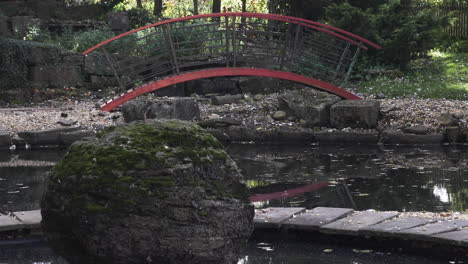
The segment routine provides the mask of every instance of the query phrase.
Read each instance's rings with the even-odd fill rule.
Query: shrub
[[[148,10],[141,8],[134,8],[127,11],[126,12],[128,16],[130,24],[130,27],[133,29],[145,26],[146,25],[153,23],[155,20],[155,16],[151,14]]]
[[[103,41],[107,40],[116,34],[107,27],[102,27],[78,32],[74,32],[70,29],[66,29],[60,34],[53,34],[46,30],[43,30],[36,28],[31,29],[27,37],[28,41],[29,40],[41,42],[53,44],[60,47],[71,51],[78,52],[82,52],[89,48],[98,44]]]
[[[335,4],[330,5],[325,10],[324,22],[349,31],[371,40],[381,45],[384,49],[378,52],[378,56],[371,51],[372,58],[370,62],[375,65],[379,63],[389,65],[394,64],[399,65],[402,70],[405,70],[410,60],[418,57],[422,57],[426,56],[428,52],[439,44],[447,36],[443,29],[450,24],[448,16],[437,16],[433,7],[427,6],[423,8],[418,6],[412,1],[394,1],[390,0],[376,8],[361,9],[350,5],[349,3]]]

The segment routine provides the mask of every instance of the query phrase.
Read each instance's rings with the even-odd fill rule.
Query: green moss
[[[59,179],[66,178],[67,184],[76,184],[76,200],[89,200],[78,195],[83,192],[93,197],[93,201],[102,201],[110,211],[121,210],[131,211],[135,205],[151,197],[163,198],[167,197],[166,188],[176,185],[176,179],[171,176],[163,175],[155,175],[150,172],[171,169],[175,166],[190,162],[195,166],[203,167],[216,161],[224,163],[228,156],[219,142],[211,135],[203,131],[200,127],[183,122],[171,121],[155,125],[139,123],[131,125],[105,129],[99,133],[99,139],[92,141],[88,141],[73,145],[63,160],[52,170],[51,181],[59,183],[57,188],[61,188]],[[102,211],[99,204],[77,202],[77,206],[89,211]],[[219,181],[217,187],[220,196],[226,192],[223,182]],[[197,176],[193,176],[193,182],[198,182]]]
[[[93,203],[88,203],[83,207],[87,210],[93,212],[103,212],[108,211],[108,208],[105,207],[101,205]]]

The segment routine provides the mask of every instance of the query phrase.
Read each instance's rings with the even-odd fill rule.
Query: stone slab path
[[[426,241],[442,245],[450,245],[468,248],[468,220],[408,217],[396,212],[358,211],[346,208],[338,208],[318,207],[310,210],[300,207],[295,208],[269,208],[256,210],[254,221],[256,230],[266,229],[281,230],[300,230],[316,231],[326,234],[369,237],[368,238],[390,237],[418,241]],[[15,212],[10,215],[0,215],[0,232],[25,229],[40,229],[41,215],[39,210],[33,211]]]

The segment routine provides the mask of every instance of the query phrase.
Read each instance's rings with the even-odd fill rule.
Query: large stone
[[[286,92],[278,98],[279,105],[281,110],[291,113],[299,119],[304,120],[307,127],[324,126],[329,126],[330,107],[341,100],[339,97],[310,88],[309,88]]]
[[[71,263],[165,263],[169,264],[176,263],[237,263],[237,254],[252,232],[254,211],[248,200],[247,187],[242,182],[242,176],[233,160],[228,156],[219,142],[199,127],[191,123],[175,120],[154,120],[106,129],[96,139],[74,143],[65,158],[52,170],[47,190],[42,201],[42,227],[52,247],[67,258]],[[78,252],[89,257],[88,262],[73,257]]]
[[[6,131],[0,131],[0,148],[9,147],[11,144],[11,138],[10,134]]]
[[[114,76],[114,72],[111,66],[108,62],[106,55],[102,53],[97,52],[93,52],[93,53],[85,55],[84,64],[84,72],[90,74],[101,76]],[[111,59],[109,56],[109,60]],[[107,55],[110,56],[112,55]]]
[[[19,132],[18,135],[21,139],[25,140],[28,143],[32,145],[60,145],[60,136],[61,134],[79,130],[79,127],[72,127],[70,128],[57,128],[44,130],[34,131],[29,131]]]
[[[365,130],[363,131],[323,131],[314,133],[314,135],[319,144],[357,144],[372,145],[377,144],[379,139],[379,133],[375,130]]]
[[[136,120],[157,119],[176,119],[192,121],[193,120],[200,120],[200,111],[198,103],[196,99],[188,97],[179,97],[177,98],[158,98],[151,100],[147,100],[143,99],[139,100],[134,100],[123,105],[122,111],[125,122],[131,122]]]
[[[331,106],[330,111],[330,122],[332,127],[341,128],[351,127],[352,128],[374,128],[376,127],[380,109],[380,105],[379,101],[373,100],[343,100]]]
[[[235,94],[237,95],[232,95],[216,96],[212,98],[212,103],[216,105],[229,104],[234,104],[240,102],[241,99],[243,99],[243,95],[239,94]]]
[[[0,36],[5,37],[9,37],[11,36],[11,32],[8,27],[8,17],[0,13]]]
[[[85,138],[92,137],[96,136],[95,135],[94,131],[88,130],[79,130],[75,131],[63,133],[60,133],[59,137],[59,141],[61,145],[65,145],[67,146],[72,144]]]
[[[57,87],[74,87],[83,85],[83,76],[81,71],[81,67],[75,66],[60,66],[34,66],[30,68],[30,80],[37,83],[42,83]]]
[[[281,81],[278,79],[266,77],[248,76],[250,77],[243,77],[239,78],[239,86],[242,93],[247,94],[247,93],[254,94],[268,94],[280,91]]]
[[[439,144],[443,143],[444,137],[442,134],[429,134],[425,135],[421,134],[406,134],[401,131],[397,130],[385,130],[382,134],[382,144],[395,145],[399,144],[408,145],[426,145]]]
[[[216,78],[214,79],[203,79],[190,81],[186,83],[187,93],[190,94],[195,93],[200,95],[213,94],[222,94],[220,95],[229,94],[236,94],[241,93],[237,85],[237,80],[230,78]]]
[[[125,32],[129,30],[130,29],[129,18],[126,12],[112,12],[107,14],[107,18],[106,19],[108,24],[111,29],[112,30],[118,32]]]
[[[34,65],[40,65],[53,64],[57,63],[60,59],[61,53],[60,49],[52,46],[44,46],[36,45],[32,47],[31,46],[30,52],[29,63],[33,64]]]

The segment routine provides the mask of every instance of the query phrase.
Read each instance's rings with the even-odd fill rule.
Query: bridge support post
[[[166,42],[166,46],[168,46],[170,51],[172,64],[173,64],[173,67],[178,74],[180,71],[178,64],[177,59],[176,53],[172,37],[171,30],[168,24],[164,24],[163,27],[164,39],[165,37]]]
[[[347,82],[349,78],[353,67],[357,60],[357,58],[359,54],[361,49],[360,47],[362,46],[362,42],[359,42],[360,45],[356,47],[356,51],[354,55],[350,65],[346,74],[346,76],[342,83],[339,85],[341,86],[345,85]]]

